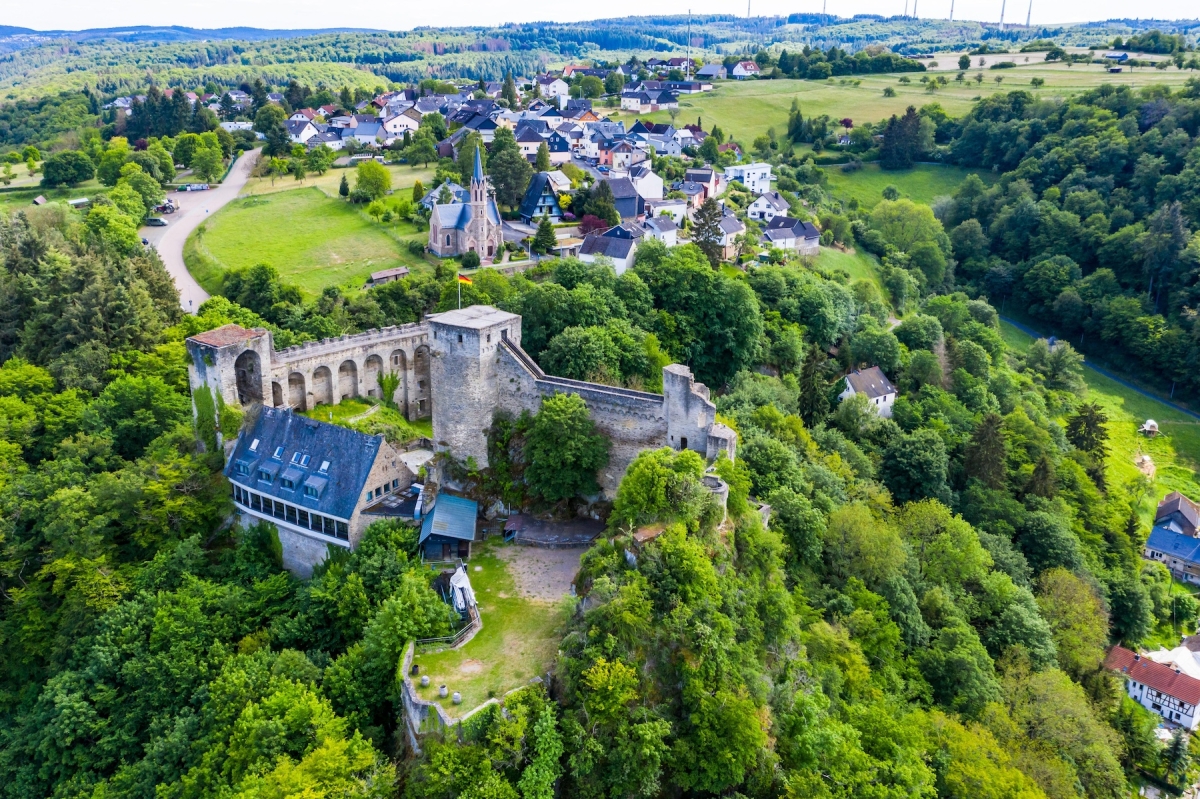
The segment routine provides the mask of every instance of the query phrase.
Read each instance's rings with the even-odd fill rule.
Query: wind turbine
[[[954,0],[951,0],[950,13],[949,17],[949,21],[952,22],[953,20]]]
[[[917,10],[918,0],[914,0],[913,7],[913,18],[917,18],[918,16]]]
[[[1004,17],[1006,4],[1006,0],[1002,0],[1002,8],[1000,17],[999,28],[1000,32],[1004,30]]]
[[[1027,12],[1026,27],[1030,27],[1031,16],[1032,4],[1032,0],[1030,0],[1028,10]]]

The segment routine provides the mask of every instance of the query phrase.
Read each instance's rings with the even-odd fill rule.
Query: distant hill
[[[12,26],[0,26],[0,38],[15,37],[64,38],[79,42],[109,39],[125,42],[156,42],[167,43],[212,40],[230,40],[259,41],[271,39],[287,39],[338,33],[375,33],[378,29],[340,27],[336,28],[294,29],[266,29],[250,27],[233,27],[209,29],[180,26],[131,26],[87,29],[78,31],[62,30],[37,31],[32,29]]]

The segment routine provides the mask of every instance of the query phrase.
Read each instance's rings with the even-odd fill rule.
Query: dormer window
[[[235,474],[246,476],[250,473],[249,465],[243,461],[235,462],[234,469]]]
[[[295,484],[292,480],[285,478],[281,478],[280,483],[281,488],[289,490],[294,490]]]
[[[318,499],[320,494],[318,488],[312,485],[305,485],[304,490],[304,495],[309,498]]]
[[[272,482],[272,473],[269,471],[261,468],[258,472],[258,479],[263,482],[270,483]]]

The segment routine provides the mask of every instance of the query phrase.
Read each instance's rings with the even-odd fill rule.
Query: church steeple
[[[486,202],[486,178],[484,174],[479,146],[477,143],[475,154],[473,172],[470,191],[473,203],[482,203]]]

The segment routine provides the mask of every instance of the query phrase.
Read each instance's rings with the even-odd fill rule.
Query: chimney
[[[1134,659],[1135,661],[1139,661],[1140,659],[1140,654],[1136,653],[1134,655]]]

